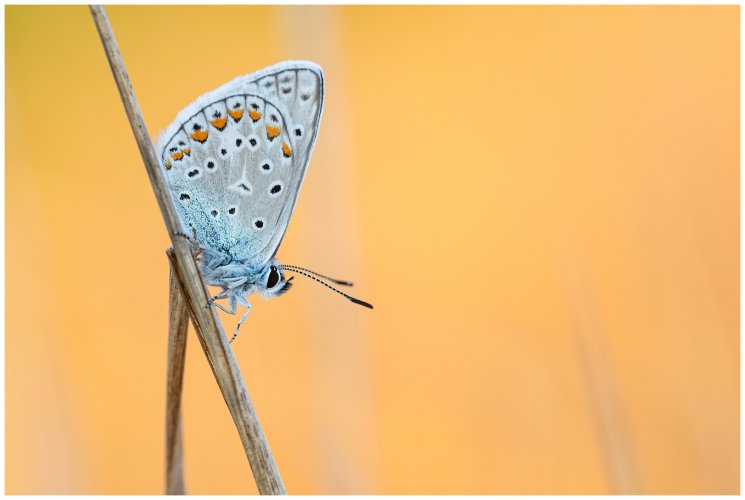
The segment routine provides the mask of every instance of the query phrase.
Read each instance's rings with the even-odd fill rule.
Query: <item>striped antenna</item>
[[[339,284],[347,286],[351,286],[352,284],[348,282],[333,279],[306,269],[295,266],[287,265],[278,265],[276,268],[300,274],[313,280],[325,286],[331,290],[343,296],[354,303],[368,308],[373,309],[372,305],[366,302],[351,296],[337,289],[319,278],[317,277],[322,277]]]

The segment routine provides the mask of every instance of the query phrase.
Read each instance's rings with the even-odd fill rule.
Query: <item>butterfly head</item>
[[[284,276],[283,270],[273,263],[271,265],[267,266],[260,276],[257,284],[258,290],[263,298],[270,298],[277,297],[287,292],[291,288],[293,276],[288,279]]]

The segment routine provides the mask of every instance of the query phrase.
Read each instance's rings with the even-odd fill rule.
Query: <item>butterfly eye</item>
[[[267,281],[266,287],[270,289],[274,288],[278,284],[280,280],[280,275],[276,267],[277,266],[271,266],[269,275]]]

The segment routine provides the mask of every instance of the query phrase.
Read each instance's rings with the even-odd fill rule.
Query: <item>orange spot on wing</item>
[[[178,161],[182,159],[183,157],[183,153],[180,151],[176,151],[178,152],[171,153],[171,157],[175,160]]]
[[[282,146],[282,150],[285,157],[290,157],[292,152],[290,147],[288,143],[287,142],[283,142]]]
[[[172,165],[170,161],[168,160],[166,160],[164,165],[167,170],[170,170],[172,167]]]
[[[201,143],[205,142],[206,141],[208,136],[208,132],[205,130],[200,130],[196,131],[191,134],[191,138]]]
[[[271,140],[278,136],[280,134],[281,128],[278,126],[267,125],[266,128],[267,134],[267,138]]]
[[[181,150],[185,155],[190,156],[190,148],[185,148]]]
[[[237,122],[241,119],[244,110],[243,109],[240,109],[236,110],[228,110],[228,112],[233,119]]]
[[[224,129],[227,123],[227,119],[226,117],[222,117],[211,121],[212,125],[219,130],[220,130]]]
[[[253,122],[254,122],[258,121],[261,117],[262,116],[261,112],[251,109],[250,111],[249,109],[249,114]]]

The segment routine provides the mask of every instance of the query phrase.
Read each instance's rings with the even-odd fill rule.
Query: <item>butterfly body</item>
[[[229,308],[214,304],[233,314],[237,304],[250,307],[246,297],[257,290],[264,297],[278,296],[289,290],[291,278],[286,280],[282,267],[274,257],[285,233],[305,175],[320,123],[324,94],[323,71],[315,63],[304,61],[287,61],[238,78],[200,97],[182,111],[161,137],[158,146],[162,168],[185,234],[194,234],[200,249],[200,268],[207,284],[223,288],[215,299],[226,299]]]

